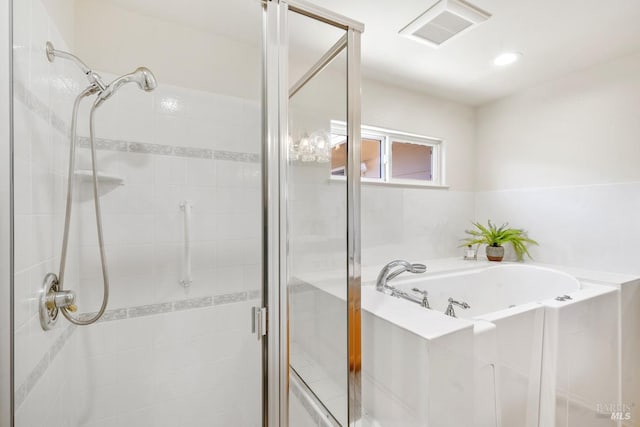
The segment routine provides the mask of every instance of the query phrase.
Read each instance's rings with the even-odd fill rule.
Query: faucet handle
[[[416,287],[417,288],[412,288],[412,291],[418,293],[422,295],[422,300],[421,304],[423,308],[431,309],[430,304],[428,298],[428,291],[424,290],[420,290],[420,289]]]
[[[411,289],[413,290],[412,291],[420,294],[426,297],[427,295],[428,297],[428,291],[424,290],[420,290],[419,288],[415,287]]]
[[[450,305],[455,305],[459,307],[464,309],[468,309],[471,308],[469,304],[463,301],[464,302],[459,302],[455,300],[451,297],[449,297],[448,301]]]

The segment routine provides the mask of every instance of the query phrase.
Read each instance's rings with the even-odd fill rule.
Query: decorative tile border
[[[69,127],[63,119],[61,118],[29,90],[25,87],[23,83],[16,79],[14,79],[13,89],[15,98],[23,102],[24,105],[31,111],[46,122],[50,122],[54,128],[65,135],[69,135]]]
[[[214,155],[214,151],[210,149],[191,147],[174,146],[150,143],[137,142],[100,138],[96,138],[95,141],[97,150],[104,150],[126,152],[145,154],[195,158],[208,159],[213,159]],[[89,137],[82,136],[78,138],[78,147],[89,148]],[[234,153],[240,158],[246,157],[248,153]]]
[[[121,140],[100,138],[96,138],[96,149],[105,150],[147,154],[194,158],[232,161],[250,163],[258,163],[261,155],[254,153],[237,152],[221,150],[214,150],[206,148],[175,146],[151,143]],[[14,80],[14,97],[22,102],[26,107],[36,115],[45,121],[51,123],[53,128],[65,135],[70,135],[70,127],[65,120],[59,116],[39,99],[19,81]],[[89,137],[78,136],[78,147],[89,147]]]
[[[190,147],[173,147],[173,155],[178,156],[184,157],[201,158],[209,159],[213,158],[213,150],[209,149],[196,148]],[[242,153],[236,153],[239,154],[244,154]]]
[[[100,150],[121,151],[125,152],[128,151],[128,142],[124,141],[100,138],[95,138],[96,149]],[[77,137],[77,146],[80,147],[89,148],[90,146],[88,137]]]
[[[197,308],[206,307],[213,305],[213,297],[204,297],[202,298],[197,298],[179,301],[175,301],[173,307],[174,311],[186,310],[191,309]]]
[[[103,315],[98,321],[98,323],[103,322],[148,316],[152,315],[168,313],[234,303],[254,300],[259,298],[262,293],[258,290],[247,291],[239,292],[193,298],[153,304],[108,310]],[[93,313],[85,313],[80,316],[81,319],[89,319],[97,313]]]
[[[223,160],[243,162],[247,162],[256,163],[260,161],[260,155],[252,153],[243,153],[227,151],[220,150],[216,150],[214,153],[214,160]]]
[[[167,313],[176,312],[253,300],[258,298],[262,293],[258,290],[252,290],[248,292],[240,292],[194,298],[132,307],[107,310],[97,323],[135,318]],[[26,380],[15,391],[15,405],[16,409],[20,407],[37,383],[43,376],[54,360],[77,328],[74,324],[68,324],[66,329],[61,333],[33,370],[28,375]],[[97,313],[84,313],[80,315],[80,319],[85,320],[92,317]]]
[[[39,380],[40,380],[73,333],[77,327],[70,323],[65,330],[60,334],[51,347],[43,356],[34,369],[28,374],[26,381],[15,390],[15,405],[17,409],[25,400],[27,396],[33,389]]]

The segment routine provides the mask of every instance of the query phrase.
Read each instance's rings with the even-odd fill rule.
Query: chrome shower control
[[[41,326],[45,330],[49,330],[54,327],[61,309],[63,308],[70,312],[74,312],[78,309],[75,303],[75,292],[68,290],[59,290],[59,284],[57,276],[53,273],[50,273],[45,276],[39,300],[39,313]]]
[[[46,296],[45,301],[46,306],[50,310],[56,308],[70,308],[74,305],[75,299],[75,295],[72,291],[66,290],[60,291],[52,291]],[[74,311],[73,309],[69,311]]]

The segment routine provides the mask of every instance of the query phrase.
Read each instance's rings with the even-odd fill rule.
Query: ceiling
[[[473,4],[493,14],[489,20],[436,49],[399,36],[398,31],[436,2],[436,0],[313,0],[316,4],[364,23],[365,27],[362,42],[362,69],[365,77],[474,105],[479,105],[547,80],[640,50],[640,0],[470,0]],[[232,37],[251,44],[259,40],[261,30],[259,0],[250,0],[109,0],[124,7],[149,15]],[[495,56],[504,51],[517,51],[523,53],[522,60],[510,66],[499,68],[492,63]],[[323,32],[313,32],[301,37],[310,49],[323,49],[333,43],[323,39]],[[292,32],[305,31],[305,27],[293,27]]]

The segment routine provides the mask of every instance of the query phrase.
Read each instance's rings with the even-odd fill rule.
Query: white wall
[[[470,191],[474,190],[475,168],[475,140],[475,113],[473,108],[462,104],[392,86],[387,84],[365,79],[362,85],[362,124],[383,127],[438,138],[444,140],[446,155],[446,183],[455,191]]]
[[[446,182],[451,188],[446,189],[433,189],[413,187],[362,185],[362,259],[364,265],[384,264],[394,259],[420,260],[461,255],[459,241],[474,215],[474,201],[475,149],[474,145],[475,117],[473,108],[456,103],[390,86],[365,79],[362,90],[362,123],[444,139]]]
[[[640,156],[638,111],[640,100],[637,95],[640,90],[640,52],[556,79],[479,108],[477,119],[477,147],[478,191],[539,187],[603,184],[638,181],[640,174],[636,159]]]
[[[640,154],[638,112],[640,108],[640,54],[634,54],[551,81],[479,108],[477,114],[477,152],[476,163],[478,190],[476,201],[476,218],[480,220],[509,221],[511,225],[527,229],[541,244],[531,252],[537,261],[629,273],[640,273],[636,253],[640,232],[637,222],[637,210],[640,205],[640,169],[637,165]]]

